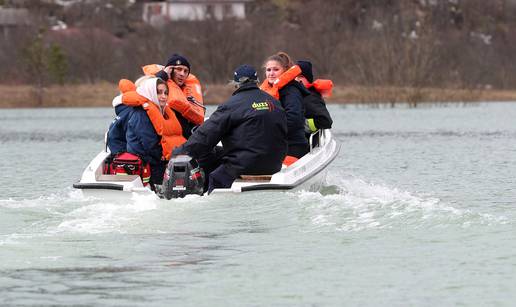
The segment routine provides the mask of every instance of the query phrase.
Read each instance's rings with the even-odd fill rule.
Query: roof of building
[[[218,3],[244,3],[254,1],[252,0],[166,0],[166,2],[173,3],[181,3],[194,4],[201,3],[205,4]]]

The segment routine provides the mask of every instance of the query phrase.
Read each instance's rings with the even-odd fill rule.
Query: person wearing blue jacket
[[[132,107],[122,104],[121,96],[117,96],[113,101],[116,117],[110,126],[107,137],[107,144],[113,156],[119,153],[128,152],[137,155],[142,159],[144,163],[149,163],[151,170],[151,182],[155,184],[160,184],[162,183],[165,166],[162,161],[162,147],[160,143],[160,137],[156,132],[145,110],[141,107]],[[159,83],[155,77],[142,83],[142,87],[152,87],[152,90],[156,91],[156,84]]]
[[[208,194],[216,188],[229,188],[235,179],[242,175],[270,175],[280,170],[287,151],[287,123],[286,114],[279,101],[257,87],[258,80],[256,71],[251,65],[241,65],[234,71],[234,83],[237,88],[230,99],[221,105],[217,109],[204,124],[197,128],[185,144],[176,150],[173,154],[187,154],[196,159],[207,175],[208,179]],[[222,149],[216,147],[220,140],[223,144]]]
[[[133,111],[133,108],[122,104],[122,95],[117,95],[113,100],[113,106],[115,109],[115,113],[116,117],[110,125],[107,135],[107,146],[110,151],[112,156],[122,153],[127,151],[127,143],[126,138],[127,124],[130,117]]]

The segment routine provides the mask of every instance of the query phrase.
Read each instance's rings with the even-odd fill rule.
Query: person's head
[[[300,81],[306,86],[309,84],[313,83],[314,79],[312,69],[312,63],[308,61],[302,60],[296,61],[296,63],[299,67],[300,67],[302,72],[300,76],[297,77],[298,81]]]
[[[170,76],[174,82],[180,86],[183,86],[190,72],[190,64],[185,57],[178,54],[173,54],[168,60],[165,67],[172,67],[170,74]]]
[[[137,85],[136,92],[158,106],[163,113],[164,108],[167,103],[168,97],[168,87],[164,81],[159,78],[152,77],[148,78],[141,78],[137,81]]]
[[[160,109],[163,109],[167,104],[169,91],[166,82],[159,78],[157,78],[156,85],[156,90]]]
[[[250,65],[244,64],[235,69],[233,78],[232,82],[237,88],[247,83],[256,83],[258,82],[258,78],[257,73],[255,68]]]
[[[265,75],[268,83],[273,84],[276,79],[293,65],[292,61],[290,57],[287,53],[283,52],[279,52],[267,58],[264,64],[265,71]]]

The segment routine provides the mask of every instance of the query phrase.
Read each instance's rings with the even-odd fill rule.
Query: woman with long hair
[[[294,79],[300,73],[291,69],[294,65],[289,55],[284,52],[279,52],[267,58],[264,64],[265,74],[266,78],[260,87],[263,90],[269,93],[278,93],[279,99],[286,113],[288,131],[287,136],[288,150],[287,155],[297,158],[300,158],[309,151],[308,139],[305,137],[304,128],[305,121],[303,103],[303,97],[309,94],[302,84],[301,84]],[[284,74],[291,74],[291,76],[287,76]],[[283,82],[279,82],[281,77]]]

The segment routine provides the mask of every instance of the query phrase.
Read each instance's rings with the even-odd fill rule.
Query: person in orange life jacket
[[[155,72],[155,76],[167,81],[170,90],[169,105],[174,111],[176,116],[182,127],[183,135],[187,140],[190,136],[193,128],[203,123],[204,119],[204,111],[200,84],[195,76],[190,74],[190,63],[183,55],[173,54],[168,60],[162,70]],[[146,66],[143,71],[146,72]]]
[[[134,106],[142,106],[146,111],[156,132],[161,138],[161,143],[163,151],[163,160],[169,160],[171,153],[174,148],[183,144],[186,140],[182,135],[182,128],[176,117],[175,113],[171,110],[166,101],[160,101],[162,107],[160,108],[153,103],[149,103],[149,99],[137,93],[135,90],[131,91],[130,90],[123,93],[122,101],[125,105]],[[138,79],[135,83],[138,84],[147,79],[152,78],[149,76],[145,76]],[[124,82],[128,84],[132,84],[132,82],[128,80],[122,79],[119,83]]]
[[[220,105],[204,124],[197,128],[185,144],[173,152],[175,154],[187,154],[196,159],[204,170],[208,179],[208,194],[216,188],[229,188],[235,179],[243,174],[250,175],[270,175],[280,170],[287,151],[287,144],[286,139],[287,133],[286,114],[279,101],[265,92],[259,89],[257,85],[258,80],[256,71],[251,65],[241,65],[235,70],[233,82],[237,88],[230,99]],[[222,151],[216,146],[220,140],[223,146]]]
[[[116,96],[113,102],[117,116],[109,128],[107,138],[107,144],[112,154],[127,152],[137,155],[142,159],[144,163],[149,163],[151,170],[151,183],[158,184],[162,183],[165,166],[161,161],[162,153],[162,149],[159,136],[156,132],[145,110],[141,107],[131,107],[123,104],[121,97]],[[153,78],[142,81],[144,82],[136,88],[136,92],[161,108],[166,104],[168,96],[168,90],[165,82],[157,78]],[[125,148],[122,146],[125,140]]]
[[[310,94],[298,81],[292,80],[279,89],[279,99],[286,113],[287,119],[288,134],[287,138],[288,146],[288,156],[292,156],[296,158],[300,158],[306,154],[309,150],[308,140],[305,136],[304,129],[305,121],[303,103],[303,97]],[[263,91],[270,87],[274,87],[275,82],[293,65],[292,61],[288,55],[282,51],[269,57],[264,64],[266,79],[260,87]]]
[[[303,102],[305,113],[305,132],[312,133],[320,129],[331,129],[333,121],[329,113],[322,95],[326,91],[330,91],[333,85],[330,80],[323,80],[325,81],[329,81],[325,87],[319,86],[319,82],[314,82],[314,79],[312,69],[312,63],[308,61],[300,60],[295,62],[301,69],[302,73],[295,79],[301,83],[309,90],[310,95],[304,97]],[[319,79],[315,81],[323,81]]]

